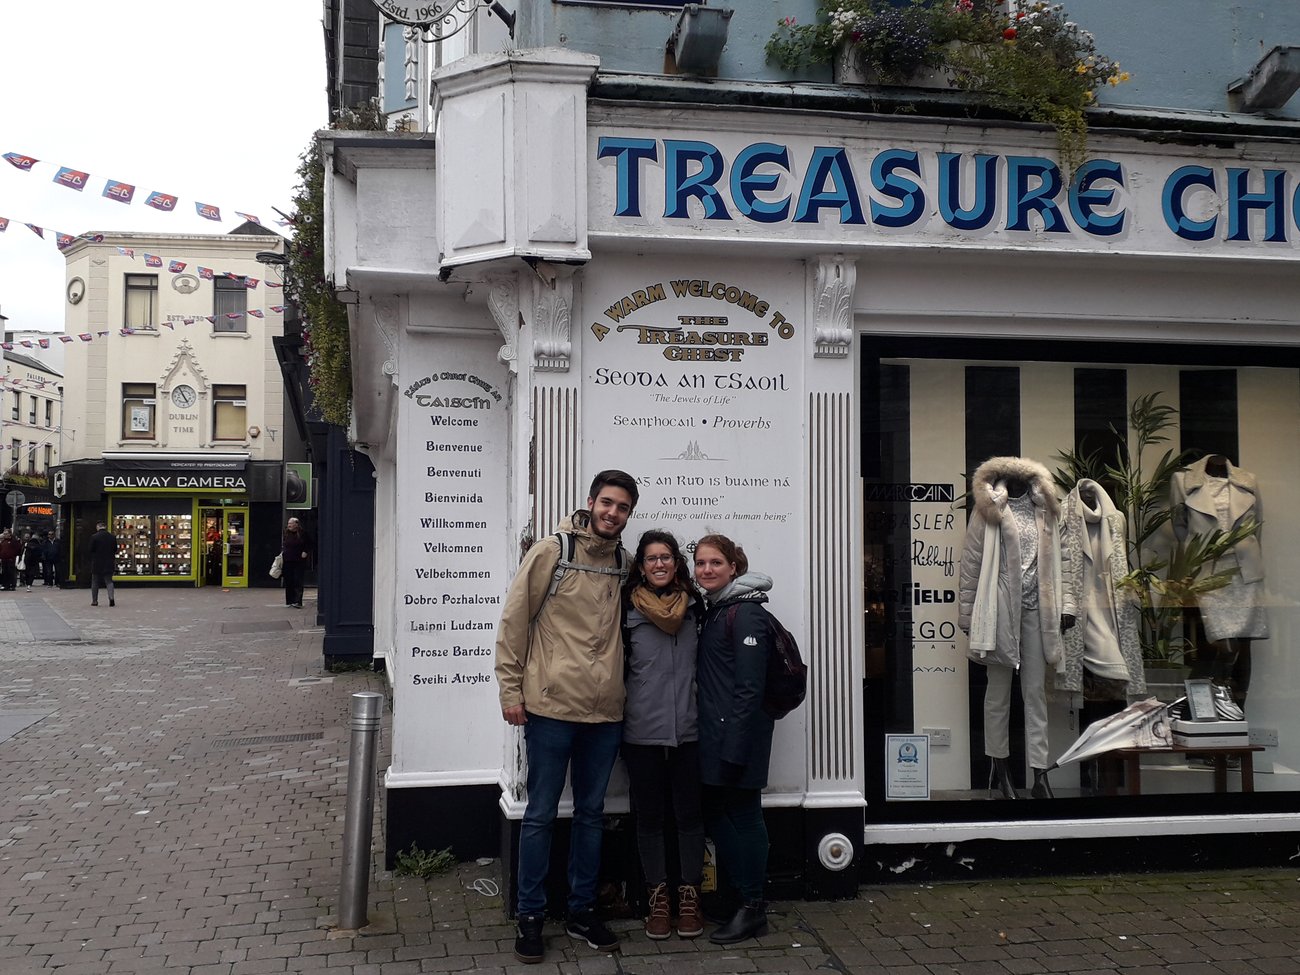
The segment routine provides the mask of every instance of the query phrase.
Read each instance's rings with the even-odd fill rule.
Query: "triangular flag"
[[[27,223],[24,225],[39,237],[44,238],[44,232],[42,228],[31,223]]]
[[[236,215],[249,222],[259,225],[261,225],[260,219],[256,216],[238,211],[235,211]]]
[[[201,203],[196,201],[195,205],[197,214],[201,217],[214,221],[220,221],[221,217],[219,208],[213,205]]]
[[[72,336],[66,335],[61,335],[57,337],[61,342],[65,343],[70,343],[75,340]]]
[[[246,312],[249,316],[261,319],[265,317],[263,311],[256,309],[251,309]]]
[[[78,337],[84,342],[88,342],[92,341],[93,336],[89,333],[78,333]]]

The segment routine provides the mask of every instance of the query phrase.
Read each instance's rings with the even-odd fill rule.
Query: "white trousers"
[[[1047,668],[1043,650],[1039,610],[1022,609],[1020,625],[1020,672],[1027,752],[1030,768],[1041,769],[1048,768],[1048,725],[1046,679]],[[1009,727],[1014,667],[991,663],[986,666],[987,684],[984,704],[985,755],[995,758],[1006,758],[1010,756]]]

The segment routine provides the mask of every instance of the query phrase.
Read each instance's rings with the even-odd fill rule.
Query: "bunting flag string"
[[[45,162],[29,155],[11,151],[0,157],[22,172],[31,173],[39,166],[52,166],[55,170],[52,181],[73,191],[82,192],[95,178],[92,173],[61,164]],[[103,197],[128,205],[133,204],[138,185],[114,179],[106,179],[101,193]],[[159,190],[151,190],[144,199],[144,205],[165,212],[175,212],[180,201],[180,196]],[[216,222],[224,222],[220,207],[209,203],[194,201],[196,213],[199,217]],[[246,211],[231,210],[240,221],[263,225],[263,221],[257,216]],[[283,217],[274,221],[277,226],[290,226],[292,219]]]
[[[268,311],[275,314],[283,314],[287,306],[276,304],[261,308],[248,309],[244,312],[229,312],[219,315],[196,315],[160,322],[159,326],[174,331],[177,324],[189,326],[201,323],[216,325],[219,318],[233,323],[248,318],[264,320]],[[84,343],[111,336],[109,329],[92,332],[82,332],[75,335],[59,334],[34,340],[0,341],[0,350],[13,351],[17,348],[33,349],[37,348],[48,349],[55,340],[65,344],[79,340]],[[117,332],[122,336],[153,333],[157,328],[123,326]],[[6,378],[0,374],[0,383],[6,382]]]

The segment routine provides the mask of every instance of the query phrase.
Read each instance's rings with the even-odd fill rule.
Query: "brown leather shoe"
[[[678,889],[679,897],[677,927],[677,935],[682,938],[694,938],[703,933],[703,925],[701,919],[699,900],[699,888],[693,885],[683,885]]]
[[[648,891],[648,914],[645,925],[645,932],[648,938],[655,940],[663,940],[669,938],[671,934],[670,911],[669,899],[666,884],[662,883]]]

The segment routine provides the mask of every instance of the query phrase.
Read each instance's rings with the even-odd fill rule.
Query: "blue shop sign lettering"
[[[789,146],[768,142],[750,143],[729,160],[709,141],[603,136],[598,139],[597,160],[610,160],[617,177],[613,216],[640,219],[645,202],[642,184],[652,166],[662,170],[665,219],[743,220],[758,223],[818,224],[826,215],[840,225],[899,229],[917,226],[935,213],[952,230],[971,232],[988,228],[999,213],[1004,231],[1058,234],[1081,232],[1096,238],[1119,236],[1129,227],[1130,213],[1116,198],[1127,189],[1124,163],[1097,157],[1081,165],[1067,186],[1057,163],[1037,155],[936,152],[931,164],[912,148],[885,148],[864,160],[844,147],[814,146],[796,168]],[[1222,173],[1203,165],[1183,165],[1166,177],[1160,195],[1163,227],[1182,240],[1285,243],[1300,226],[1300,189],[1283,169],[1226,166]],[[1215,199],[1202,218],[1189,214],[1189,199],[1207,193]],[[1251,237],[1251,215],[1262,217],[1262,236]],[[874,196],[865,196],[858,184],[864,176]]]

